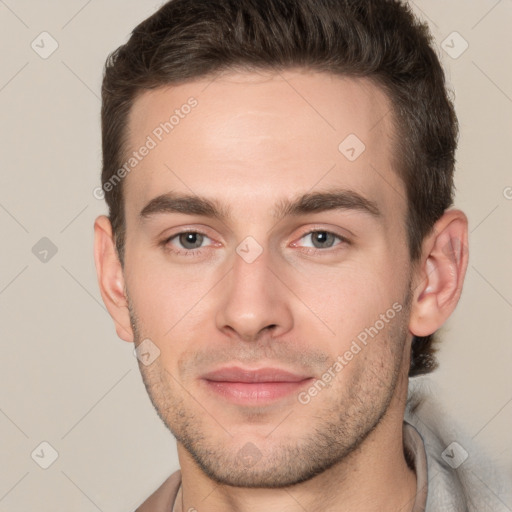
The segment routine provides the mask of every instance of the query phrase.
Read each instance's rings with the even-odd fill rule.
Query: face
[[[304,481],[337,463],[356,449],[390,413],[400,375],[407,375],[408,318],[411,281],[405,226],[405,188],[393,168],[393,129],[389,102],[383,91],[367,80],[296,71],[279,74],[230,73],[217,78],[146,92],[135,101],[129,122],[131,152],[144,145],[151,148],[125,179],[126,248],[124,280],[136,346],[145,340],[159,356],[150,364],[139,363],[145,385],[158,414],[177,438],[180,458],[188,458],[214,480],[234,486],[276,487]],[[175,112],[172,127],[164,125]]]

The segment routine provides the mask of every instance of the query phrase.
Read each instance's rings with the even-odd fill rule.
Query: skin
[[[138,345],[148,337],[161,353],[149,366],[138,362],[148,393],[160,417],[177,438],[182,480],[183,510],[216,511],[382,511],[411,510],[416,490],[416,476],[406,463],[403,452],[402,432],[412,335],[429,335],[442,325],[457,305],[467,265],[467,219],[460,210],[448,210],[425,239],[421,259],[413,265],[407,249],[405,187],[392,167],[394,128],[390,102],[384,92],[371,81],[289,69],[279,74],[239,72],[146,92],[136,99],[129,120],[131,150],[136,150],[162,121],[193,96],[199,103],[137,166],[123,181],[127,232],[124,269],[117,258],[108,217],[100,216],[95,221],[95,257],[101,293],[121,338]],[[307,404],[300,403],[295,392],[274,403],[238,405],[211,391],[200,377],[207,371],[236,363],[251,368],[280,367],[318,380],[364,329],[374,325],[395,303],[402,308]],[[381,214],[377,217],[359,209],[336,209],[279,218],[275,216],[281,203],[307,193],[333,190],[351,190],[374,202]],[[231,215],[222,219],[196,214],[161,212],[141,219],[140,212],[153,198],[171,192],[210,198]],[[356,134],[367,148],[355,161],[349,161],[337,147],[350,134]],[[250,235],[263,251],[249,264],[235,249]],[[205,234],[205,238],[174,237],[185,229]]]

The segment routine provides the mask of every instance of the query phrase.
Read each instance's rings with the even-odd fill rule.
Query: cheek
[[[195,306],[208,289],[206,280],[198,278],[197,271],[194,276],[190,276],[186,273],[178,271],[167,266],[146,264],[147,265],[135,265],[135,270],[127,271],[126,285],[135,312],[138,320],[143,329],[144,336],[153,339],[158,344],[163,344],[172,337],[182,321],[193,315]]]
[[[302,269],[300,273],[291,273],[289,278],[291,287],[307,306],[327,324],[338,339],[345,341],[376,321],[395,301],[400,299],[399,287],[395,292],[396,284],[388,277],[393,274],[382,266],[370,265],[362,265],[359,261],[334,268],[312,266],[308,269]]]
[[[131,300],[138,320],[141,339],[148,338],[160,349],[160,359],[162,367],[180,381],[179,360],[187,361],[192,360],[197,351],[204,347],[205,340],[212,339],[212,326],[218,301],[214,300],[215,284],[221,277],[207,268],[177,267],[161,261],[149,263],[147,259],[145,265],[134,265],[135,271],[131,271],[127,285]]]

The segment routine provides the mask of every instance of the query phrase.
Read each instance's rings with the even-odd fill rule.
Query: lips
[[[295,374],[282,369],[272,368],[263,368],[256,370],[244,369],[237,367],[227,367],[205,374],[203,378],[210,381],[223,382],[237,382],[252,383],[275,382],[299,382],[309,378],[309,376]]]
[[[250,406],[255,405],[260,406],[271,403],[284,398],[297,392],[314,378],[309,376],[295,373],[280,368],[262,368],[254,370],[237,367],[225,367],[202,375],[202,381],[210,392],[223,400],[227,400],[238,405]]]

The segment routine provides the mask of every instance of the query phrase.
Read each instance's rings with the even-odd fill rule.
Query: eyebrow
[[[358,211],[377,219],[382,217],[382,213],[379,209],[376,202],[365,197],[354,191],[342,189],[335,189],[326,191],[306,193],[292,200],[288,199],[282,199],[276,204],[272,213],[275,218],[280,219],[289,216],[296,216],[333,210]],[[224,221],[232,219],[231,211],[214,200],[194,195],[186,195],[170,192],[153,198],[141,211],[138,218],[145,220],[158,214],[173,213],[202,216],[219,219]]]

